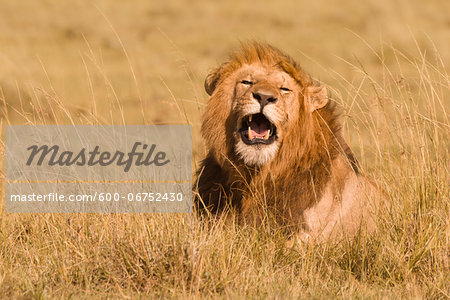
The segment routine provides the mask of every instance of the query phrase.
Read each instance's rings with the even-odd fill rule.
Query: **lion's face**
[[[202,127],[202,134],[210,150],[220,164],[230,159],[232,163],[243,163],[248,166],[264,166],[273,160],[278,154],[288,153],[301,153],[303,145],[307,145],[312,126],[311,116],[314,110],[322,108],[328,101],[326,88],[313,82],[310,77],[289,58],[273,47],[254,44],[243,48],[241,52],[234,55],[231,60],[221,65],[210,73],[205,80],[205,90],[211,96],[203,118]],[[295,149],[284,151],[287,146]]]
[[[276,155],[287,129],[287,125],[298,117],[299,106],[298,85],[290,75],[280,70],[258,64],[242,66],[234,75],[234,94],[231,107],[231,113],[236,121],[234,133],[234,149],[237,155],[249,166],[260,166],[266,164]]]

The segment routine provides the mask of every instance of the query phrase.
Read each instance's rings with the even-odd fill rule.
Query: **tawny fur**
[[[380,194],[372,183],[359,173],[357,162],[351,150],[342,137],[335,101],[326,99],[324,106],[312,111],[308,101],[315,101],[315,91],[324,91],[293,59],[270,45],[258,43],[249,43],[231,55],[230,59],[212,72],[205,81],[205,90],[211,95],[203,118],[202,133],[209,151],[208,156],[201,163],[194,188],[196,208],[201,211],[205,209],[213,213],[219,213],[228,207],[236,210],[241,220],[247,223],[258,223],[269,216],[289,232],[301,231],[301,237],[316,237],[325,238],[356,233],[362,226],[372,228],[373,224],[370,211]],[[262,160],[262,165],[248,165],[237,150],[236,123],[239,113],[239,101],[236,97],[237,89],[237,76],[245,75],[247,68],[249,73],[255,70],[275,71],[289,76],[295,84],[293,93],[297,102],[287,107],[280,103],[271,104],[273,109],[278,108],[285,114],[286,120],[280,123],[280,136],[274,156],[266,162]],[[295,112],[285,112],[295,107]],[[254,148],[248,149],[258,154]]]

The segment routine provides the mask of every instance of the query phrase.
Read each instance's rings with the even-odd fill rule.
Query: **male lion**
[[[227,207],[236,209],[241,220],[257,224],[268,217],[290,231],[299,229],[301,238],[314,238],[319,239],[354,234],[364,227],[373,228],[374,223],[369,213],[371,200],[378,197],[380,193],[374,185],[359,172],[357,162],[342,136],[335,103],[329,99],[326,88],[315,81],[291,58],[272,46],[255,42],[243,45],[241,49],[231,55],[230,59],[211,72],[206,78],[205,88],[210,97],[203,119],[201,131],[209,152],[199,168],[194,188],[196,208],[201,211],[207,210],[215,214]]]

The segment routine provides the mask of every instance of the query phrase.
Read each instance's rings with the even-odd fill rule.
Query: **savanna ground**
[[[345,135],[364,169],[386,190],[392,206],[389,211],[378,216],[379,230],[369,237],[317,245],[301,245],[291,250],[285,249],[285,237],[264,226],[255,231],[224,222],[202,223],[190,215],[5,214],[3,200],[0,205],[0,298],[78,298],[199,297],[242,298],[415,298],[446,299],[450,298],[449,241],[450,236],[449,171],[449,121],[450,1],[405,0],[331,1],[254,2],[230,1],[221,4],[210,1],[0,1],[0,112],[2,132],[5,124],[193,124],[194,168],[205,152],[199,133],[200,116],[207,98],[203,90],[203,80],[209,69],[225,58],[226,53],[241,40],[259,39],[268,41],[292,55],[316,78],[328,85],[342,109]]]

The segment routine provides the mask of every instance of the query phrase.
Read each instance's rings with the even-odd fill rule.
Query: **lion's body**
[[[376,187],[359,172],[357,163],[350,149],[343,139],[334,102],[328,100],[325,89],[319,86],[290,58],[271,46],[250,43],[206,79],[205,86],[211,96],[203,119],[202,130],[209,152],[198,171],[194,190],[197,209],[207,209],[216,214],[227,207],[236,209],[241,220],[247,223],[258,223],[267,217],[273,218],[279,224],[290,231],[299,230],[303,236],[326,237],[337,236],[343,233],[354,234],[362,225],[372,227],[373,222],[370,216],[371,201],[379,196]],[[271,94],[267,101],[263,102],[260,95]]]

